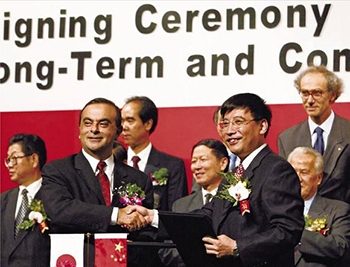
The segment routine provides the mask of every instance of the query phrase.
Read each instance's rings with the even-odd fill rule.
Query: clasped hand
[[[141,206],[135,205],[130,205],[123,208],[120,208],[118,213],[117,224],[122,226],[122,227],[126,228],[130,231],[133,231],[141,229],[148,225],[152,223],[153,217],[153,211]]]

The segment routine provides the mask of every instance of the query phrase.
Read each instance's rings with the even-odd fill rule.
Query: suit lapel
[[[305,120],[300,126],[300,130],[299,132],[303,134],[298,134],[291,138],[295,138],[295,144],[296,142],[297,146],[301,146],[312,147],[311,137],[309,125],[308,120]],[[298,138],[300,139],[297,139]]]
[[[160,168],[159,155],[158,151],[152,146],[152,148],[150,152],[144,172],[148,175],[153,172],[159,169]]]
[[[77,154],[74,160],[74,165],[77,170],[79,176],[81,180],[82,180],[86,183],[88,187],[98,198],[101,203],[105,203],[103,197],[101,188],[97,178],[88,161],[83,155],[81,151],[79,154]]]
[[[193,198],[191,202],[190,200],[189,210],[191,210],[200,209],[203,205],[203,203],[202,190],[200,190],[198,191],[193,194]]]
[[[254,175],[255,171],[261,164],[261,162],[265,156],[271,152],[270,148],[267,146],[265,146],[255,157],[248,167],[245,171],[244,173],[244,177],[248,179],[251,183],[256,176]]]
[[[322,203],[322,198],[321,198],[317,195],[316,195],[311,205],[309,210],[308,215],[315,219],[316,218],[322,216],[324,213],[324,207]]]
[[[327,141],[327,145],[324,156],[325,166],[325,170],[324,168],[325,173],[330,174],[333,170],[339,157],[345,148],[348,144],[343,143],[343,126],[338,116],[335,116],[335,118]],[[327,175],[324,180],[325,180],[329,177]],[[322,182],[325,183],[325,181]]]
[[[2,214],[4,223],[5,224],[0,227],[4,227],[5,231],[2,232],[6,235],[5,241],[6,240],[10,241],[8,245],[12,248],[8,250],[10,251],[13,250],[14,243],[15,241],[14,237],[15,221],[15,213],[18,195],[19,189],[17,188],[9,192],[6,203],[2,203],[3,207],[6,207],[6,209]]]
[[[115,160],[115,164],[113,173],[114,177],[113,181],[114,181],[113,185],[113,189],[117,189],[118,188],[123,184],[128,182],[128,175],[124,163],[116,161]],[[112,202],[112,206],[118,206],[119,204],[119,198],[117,194],[112,192],[113,193]]]

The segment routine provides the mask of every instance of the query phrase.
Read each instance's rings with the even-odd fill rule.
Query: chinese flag
[[[127,267],[127,234],[95,234],[95,262],[94,266],[99,267],[103,266],[104,267]]]

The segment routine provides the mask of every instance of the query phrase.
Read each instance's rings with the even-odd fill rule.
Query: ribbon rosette
[[[248,198],[250,194],[250,190],[247,189],[245,183],[241,181],[240,181],[235,185],[231,185],[228,189],[229,194],[235,199],[237,200],[239,204],[240,210],[242,216],[246,213],[250,213],[250,204]]]
[[[217,197],[223,199],[230,201],[235,206],[239,203],[240,212],[243,217],[246,213],[250,213],[250,207],[249,196],[251,192],[249,181],[241,176],[230,172],[228,173],[221,173],[222,177],[229,183],[222,186],[224,187],[218,192]]]
[[[306,230],[314,232],[318,232],[324,236],[325,236],[328,234],[329,228],[326,228],[327,222],[327,221],[326,217],[316,218],[314,219],[308,215],[305,215],[305,228]]]
[[[43,233],[47,230],[49,229],[47,224],[47,220],[48,220],[46,212],[45,212],[43,204],[41,200],[33,199],[30,205],[30,212],[28,216],[28,219],[24,220],[18,227],[21,229],[26,230],[32,227],[37,223],[38,223],[41,233]]]
[[[141,188],[136,184],[132,183],[128,183],[128,184],[120,186],[117,190],[115,190],[118,195],[119,193],[119,201],[123,206],[132,205],[142,205],[142,201],[145,199],[145,194]]]

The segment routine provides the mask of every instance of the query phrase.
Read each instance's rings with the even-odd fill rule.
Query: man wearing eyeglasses
[[[244,93],[232,96],[223,103],[220,110],[222,117],[221,125],[223,133],[224,141],[231,151],[237,155],[239,163],[235,173],[242,176],[249,185],[250,192],[246,199],[250,206],[249,212],[243,213],[243,207],[226,197],[228,194],[239,199],[240,192],[244,193],[244,190],[238,189],[231,183],[230,189],[237,189],[236,194],[227,192],[226,196],[220,198],[220,195],[225,193],[224,186],[231,181],[224,181],[218,190],[216,197],[202,208],[193,212],[204,214],[211,219],[213,230],[216,236],[203,237],[206,253],[212,255],[217,258],[217,266],[249,267],[254,266],[277,267],[294,267],[294,247],[299,241],[304,227],[303,208],[303,201],[300,194],[300,186],[297,175],[292,167],[288,162],[272,152],[266,143],[266,139],[271,123],[272,114],[265,101],[255,94]],[[142,207],[132,207],[148,218],[152,225],[157,226],[158,213],[154,211],[147,210]]]
[[[295,148],[301,146],[312,147],[323,155],[324,161],[324,178],[319,188],[319,193],[321,196],[345,201],[350,203],[350,121],[335,114],[332,109],[332,105],[343,91],[343,82],[334,73],[328,70],[323,66],[311,66],[299,74],[294,83],[301,97],[304,108],[308,116],[308,119],[286,130],[279,135],[278,141],[279,153],[282,157],[287,158],[288,154]]]
[[[0,266],[5,267],[16,266],[31,267],[45,267],[49,266],[50,241],[47,232],[42,233],[37,223],[34,224],[32,229],[24,230],[19,227],[24,220],[27,220],[30,212],[30,205],[33,199],[40,199],[40,189],[42,180],[41,175],[41,169],[46,161],[46,150],[44,141],[38,135],[24,134],[16,134],[10,138],[5,165],[9,172],[10,179],[14,182],[18,183],[19,187],[10,190],[1,194],[1,261]]]

